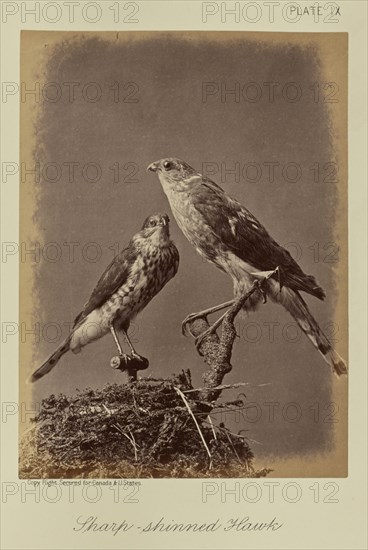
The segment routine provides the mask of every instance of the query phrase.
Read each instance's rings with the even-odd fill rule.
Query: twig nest
[[[19,474],[21,478],[72,478],[187,477],[250,477],[266,475],[267,471],[255,472],[252,466],[253,455],[245,438],[218,425],[214,414],[212,419],[208,415],[217,404],[203,402],[192,386],[189,371],[168,379],[140,379],[135,384],[107,385],[101,389],[87,389],[72,396],[52,395],[43,401],[40,412],[33,421],[32,425],[22,437]]]

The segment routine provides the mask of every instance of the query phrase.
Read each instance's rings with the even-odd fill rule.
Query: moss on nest
[[[222,425],[211,425],[208,421],[208,412],[217,405],[202,402],[198,398],[199,394],[193,390],[189,370],[177,376],[163,380],[143,379],[131,385],[107,385],[100,389],[87,389],[72,396],[52,395],[43,400],[40,412],[33,420],[33,425],[23,436],[21,440],[19,478],[130,478],[159,477],[259,477],[267,475],[268,470],[255,471],[252,466],[253,454],[245,438],[232,433]]]

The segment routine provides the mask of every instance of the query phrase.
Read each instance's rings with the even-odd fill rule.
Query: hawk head
[[[167,240],[169,237],[169,215],[165,214],[158,213],[147,217],[143,224],[142,228],[139,234],[145,238],[158,238],[160,242],[168,241]]]
[[[192,176],[199,176],[199,174],[187,163],[177,158],[165,158],[150,164],[147,168],[147,170],[157,173],[160,181],[163,186],[172,188],[173,191],[177,191],[184,190],[190,186],[190,181]]]
[[[158,213],[147,217],[143,224],[142,229],[142,230],[150,228],[164,227],[168,227],[169,223],[170,220],[168,215],[166,214],[162,214]]]

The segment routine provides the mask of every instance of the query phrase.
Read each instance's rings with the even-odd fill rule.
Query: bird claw
[[[181,326],[182,332],[182,333],[185,337],[189,332],[187,325],[199,318],[199,317],[197,313],[191,313],[193,314],[189,314],[183,321]]]
[[[195,345],[197,350],[200,355],[202,355],[201,350],[200,352],[200,347],[203,341],[204,337],[202,334],[196,338],[195,341]]]

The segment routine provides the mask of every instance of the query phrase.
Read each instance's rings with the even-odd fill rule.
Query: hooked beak
[[[147,168],[147,172],[148,171],[156,172],[158,169],[158,163],[156,162],[151,163]]]

